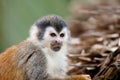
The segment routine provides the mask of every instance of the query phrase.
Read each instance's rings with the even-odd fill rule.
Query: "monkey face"
[[[68,40],[69,36],[69,32],[67,31],[70,31],[66,28],[64,28],[59,32],[58,32],[52,27],[47,27],[47,29],[45,31],[43,39],[44,39],[47,47],[51,49],[51,50],[56,52],[61,50],[61,48],[65,45]]]

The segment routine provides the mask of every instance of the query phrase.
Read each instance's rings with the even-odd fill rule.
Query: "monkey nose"
[[[63,43],[62,42],[57,40],[53,40],[55,41],[52,41],[52,45],[57,45],[55,44],[59,45]]]

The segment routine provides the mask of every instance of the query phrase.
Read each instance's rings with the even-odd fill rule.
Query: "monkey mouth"
[[[52,50],[57,52],[58,51],[61,49],[61,45],[52,45],[51,48]]]

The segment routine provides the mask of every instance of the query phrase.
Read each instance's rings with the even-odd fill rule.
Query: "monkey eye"
[[[60,37],[64,37],[65,35],[66,34],[62,33],[61,32]]]
[[[57,35],[54,33],[50,33],[50,36],[55,37]]]

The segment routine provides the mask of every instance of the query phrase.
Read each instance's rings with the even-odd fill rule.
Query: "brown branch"
[[[116,71],[117,73],[118,71],[115,66],[113,66],[116,61],[117,63],[117,58],[116,58],[120,53],[120,46],[116,51],[112,53],[106,58],[101,67],[99,72],[97,73],[93,79],[94,80],[103,80],[109,78],[111,74],[114,75],[115,75]]]

